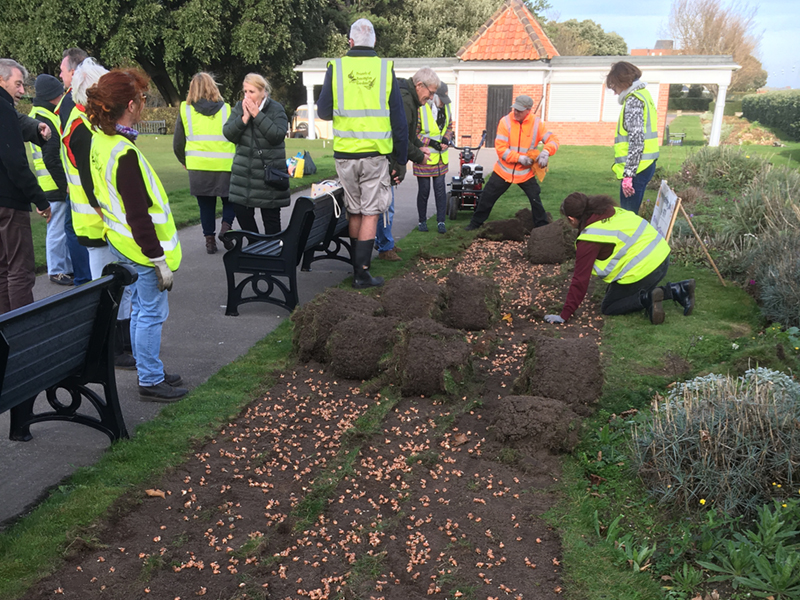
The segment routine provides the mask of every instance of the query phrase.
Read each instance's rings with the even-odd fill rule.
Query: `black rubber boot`
[[[355,242],[355,251],[353,288],[362,289],[372,287],[382,286],[385,280],[381,277],[372,277],[369,271],[373,246],[373,240],[359,240]]]
[[[695,305],[695,292],[696,284],[694,279],[682,281],[678,283],[668,283],[667,285],[671,291],[671,299],[680,304],[684,310],[684,316],[691,315]]]
[[[655,325],[662,324],[665,318],[663,307],[664,291],[659,287],[657,287],[649,293],[641,292],[640,299],[643,306],[646,310],[651,323]]]
[[[116,326],[115,337],[114,360],[115,368],[127,370],[135,370],[136,366],[136,362],[133,356],[125,351],[124,347],[125,341],[125,330],[128,329],[128,340],[129,338],[129,320],[116,320]]]
[[[353,272],[354,282],[359,269],[359,264],[357,252],[357,245],[358,239],[351,237],[349,239],[350,243],[352,260],[353,264]]]
[[[118,319],[117,323],[121,328],[117,331],[121,336],[123,344],[123,349],[125,352],[132,353],[132,344],[130,332],[130,324],[131,320],[129,319]]]

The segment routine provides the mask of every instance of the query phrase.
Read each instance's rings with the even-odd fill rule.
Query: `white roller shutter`
[[[550,87],[550,95],[548,115],[547,121],[560,122],[574,121],[585,122],[597,122],[600,118],[600,104],[603,91],[602,86],[595,83],[553,83]]]

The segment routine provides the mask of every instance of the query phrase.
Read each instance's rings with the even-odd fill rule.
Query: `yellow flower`
[[[705,499],[700,499],[700,501],[699,501],[701,505],[705,505],[706,501]]]
[[[782,504],[782,507],[786,508],[787,506],[787,504]]]
[[[778,483],[777,488],[781,488],[782,487],[780,483],[779,485]]]

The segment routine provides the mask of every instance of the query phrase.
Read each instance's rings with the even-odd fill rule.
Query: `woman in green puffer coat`
[[[265,234],[281,232],[280,209],[290,205],[290,192],[288,188],[288,179],[274,183],[265,183],[265,166],[286,173],[285,138],[288,127],[288,120],[283,106],[269,97],[271,89],[266,79],[259,74],[251,73],[245,77],[243,84],[244,99],[235,106],[223,128],[223,135],[237,145],[231,173],[229,200],[233,205],[239,226],[246,231],[258,232],[255,216],[255,208],[260,208]]]

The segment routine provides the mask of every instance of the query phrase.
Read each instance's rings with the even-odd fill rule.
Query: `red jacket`
[[[514,119],[513,111],[499,121],[495,143],[495,148],[499,159],[495,165],[494,172],[508,182],[517,184],[525,182],[535,175],[532,167],[525,167],[518,162],[521,156],[536,148],[540,142],[544,142],[544,147],[552,157],[557,152],[559,145],[557,137],[547,130],[547,125],[531,112],[522,123]]]

